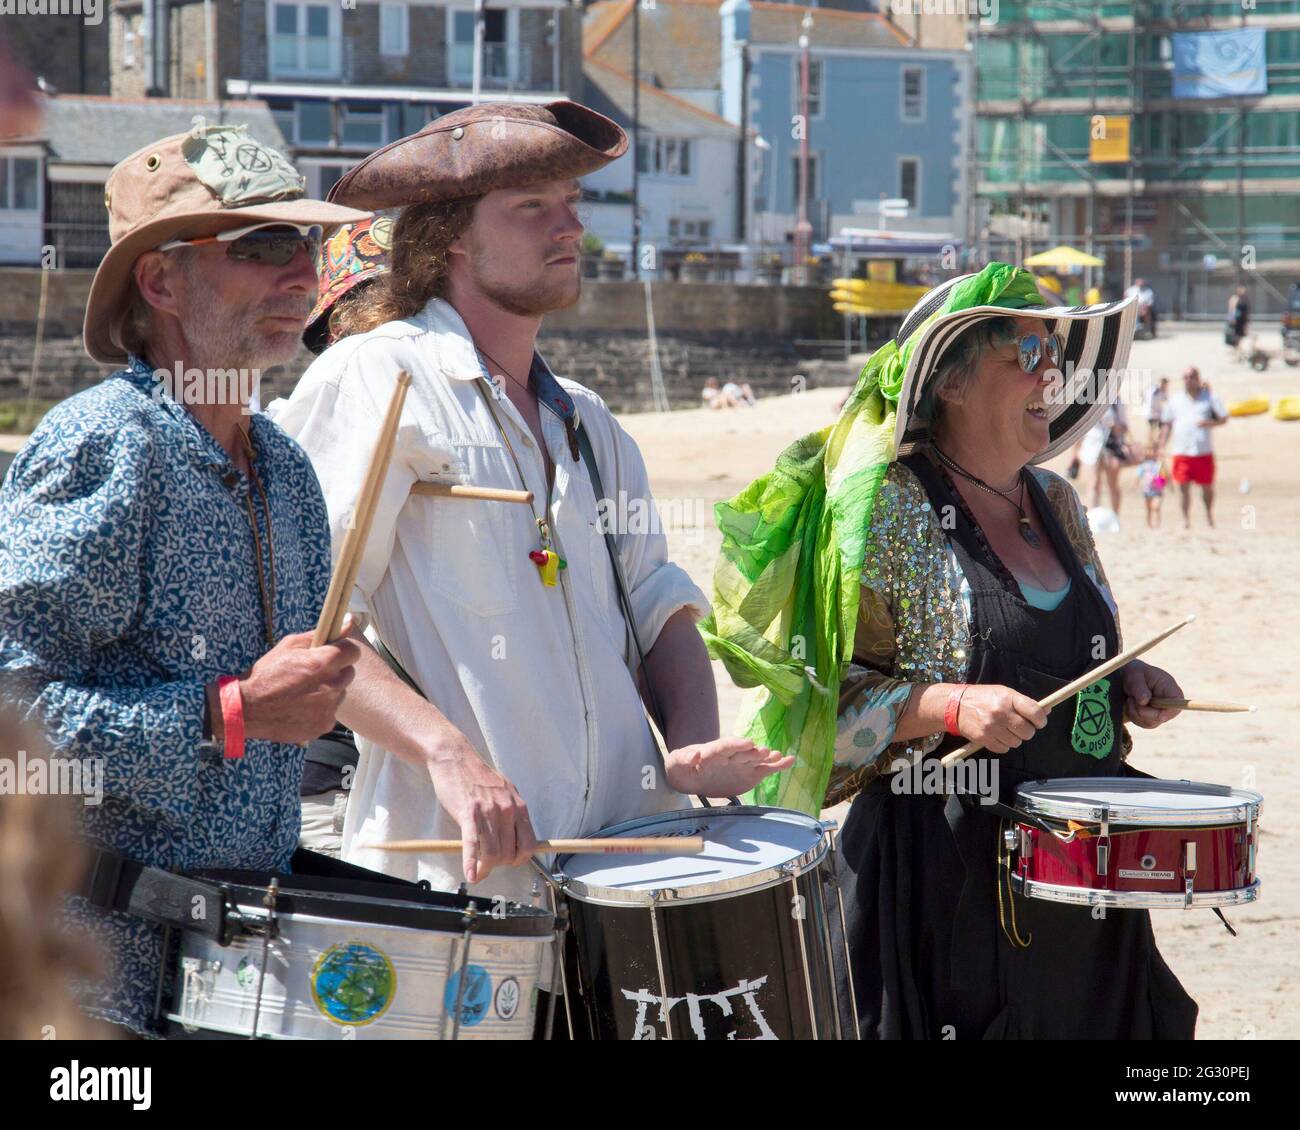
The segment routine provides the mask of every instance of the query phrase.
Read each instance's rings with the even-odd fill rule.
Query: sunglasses
[[[227,257],[239,261],[248,261],[268,266],[283,267],[290,263],[300,248],[305,248],[310,259],[315,264],[319,252],[323,230],[321,225],[302,225],[277,223],[253,225],[209,236],[169,241],[158,247],[158,251],[166,251],[180,247],[225,243]]]
[[[1016,345],[1018,362],[1023,372],[1033,374],[1037,369],[1045,352],[1052,367],[1059,369],[1063,363],[1065,343],[1062,334],[1041,335],[1037,332],[1030,332],[1022,336],[1009,338],[1009,342]]]

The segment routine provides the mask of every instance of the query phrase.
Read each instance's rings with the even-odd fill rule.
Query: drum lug
[[[1018,827],[1008,826],[1003,829],[1003,841],[1005,849],[1009,853],[1015,851],[1019,844],[1020,836]]]
[[[1185,841],[1183,845],[1183,866],[1185,881],[1185,887],[1184,908],[1190,908],[1192,904],[1194,880],[1197,868],[1196,847],[1195,841]]]
[[[1108,810],[1103,808],[1097,844],[1097,876],[1104,876],[1108,875],[1109,852],[1110,848]]]

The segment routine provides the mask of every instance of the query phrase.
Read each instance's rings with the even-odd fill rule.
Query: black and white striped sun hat
[[[1047,403],[1050,443],[1032,462],[1043,463],[1069,447],[1095,423],[1118,398],[1137,322],[1136,295],[1115,302],[1075,306],[1053,306],[980,304],[962,309],[948,309],[954,287],[976,276],[969,274],[950,279],[926,294],[907,315],[895,339],[900,354],[907,358],[897,405],[895,449],[901,453],[927,433],[915,416],[923,393],[947,349],[975,322],[992,317],[1040,318],[1047,323],[1046,332],[1060,332],[1065,340],[1061,390]]]

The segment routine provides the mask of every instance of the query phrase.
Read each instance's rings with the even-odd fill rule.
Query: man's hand
[[[468,883],[482,882],[497,865],[514,866],[524,864],[535,853],[537,843],[526,805],[513,784],[484,761],[466,739],[456,731],[451,744],[442,748],[427,760],[427,766],[439,803],[456,821],[461,831],[463,875]]]
[[[304,743],[329,731],[334,725],[339,706],[354,675],[354,667],[360,653],[356,643],[344,637],[320,647],[313,647],[311,631],[286,636],[256,662],[240,682],[246,737],[286,743]],[[220,709],[213,713],[214,731],[219,731]]]
[[[1177,682],[1168,672],[1139,660],[1132,660],[1123,669],[1124,713],[1128,720],[1142,728],[1153,729],[1177,716],[1180,711],[1173,709],[1157,709],[1147,705],[1153,697],[1168,698],[1183,698],[1184,694]]]
[[[670,786],[678,792],[711,797],[732,797],[749,790],[770,774],[789,768],[794,762],[794,758],[766,748],[756,746],[748,739],[732,737],[683,747],[670,752],[665,758],[666,778]]]

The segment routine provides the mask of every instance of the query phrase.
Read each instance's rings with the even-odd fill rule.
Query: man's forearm
[[[361,656],[355,667],[355,676],[338,711],[338,720],[358,734],[411,763],[425,764],[450,751],[468,744],[455,726],[431,703],[416,692],[398,677],[358,630],[350,635],[361,644]]]
[[[696,628],[690,609],[681,609],[668,620],[646,657],[646,669],[653,682],[665,716],[661,721],[665,729],[664,737],[670,750],[715,740],[719,737],[718,700],[712,669],[705,645]],[[644,692],[644,678],[642,684],[643,698],[650,707],[649,696]]]

